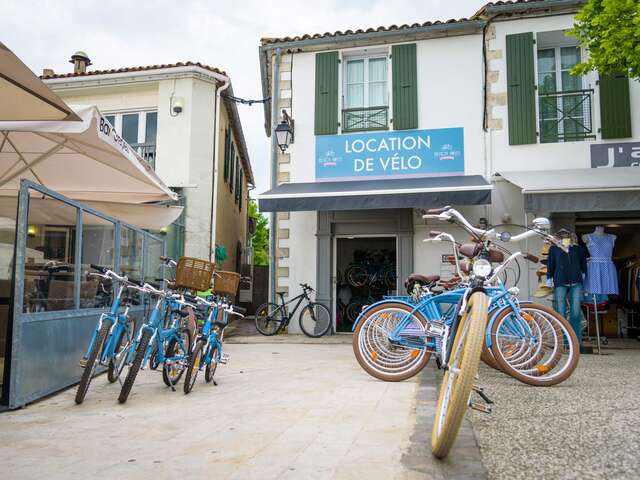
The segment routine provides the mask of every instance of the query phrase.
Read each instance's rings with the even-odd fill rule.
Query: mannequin
[[[589,252],[589,258],[587,264],[587,276],[585,282],[585,293],[592,294],[618,294],[618,279],[616,269],[612,259],[616,236],[605,232],[604,226],[597,226],[592,234],[585,234],[582,238]]]
[[[575,234],[564,229],[555,234],[560,237],[563,245],[567,248],[568,252],[555,245],[550,248],[547,267],[547,279],[553,281],[554,291],[554,309],[568,319],[579,341],[582,339],[582,319],[581,302],[583,294],[583,287],[584,277],[587,271],[587,253],[585,248],[577,244]]]

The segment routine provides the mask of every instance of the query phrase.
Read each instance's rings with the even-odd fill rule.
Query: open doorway
[[[335,275],[336,281],[335,304],[336,332],[351,332],[353,323],[364,306],[380,300],[386,295],[394,294],[396,289],[397,270],[396,265],[396,236],[379,237],[375,236],[359,237],[350,236],[336,238],[336,268]]]

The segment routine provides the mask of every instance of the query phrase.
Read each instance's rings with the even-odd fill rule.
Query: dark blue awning
[[[371,180],[328,182],[290,183],[282,184],[258,196],[260,212],[282,211],[312,211],[402,208],[432,208],[447,205],[479,205],[490,204],[492,187],[480,174],[479,175],[457,176]]]

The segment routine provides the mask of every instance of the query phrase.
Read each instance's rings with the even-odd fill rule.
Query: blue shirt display
[[[553,245],[549,251],[547,269],[547,278],[553,278],[554,286],[569,285],[583,283],[583,279],[587,271],[587,251],[582,245],[573,245],[569,247],[569,253],[567,253],[557,246]]]

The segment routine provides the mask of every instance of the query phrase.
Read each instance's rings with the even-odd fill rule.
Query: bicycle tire
[[[271,302],[263,303],[256,311],[255,318],[255,325],[258,332],[265,336],[272,336],[278,333],[282,329],[284,322],[281,306]],[[269,322],[278,323],[276,330],[267,330],[265,327]],[[281,319],[271,319],[272,314],[277,312]],[[267,322],[265,326],[261,324]]]
[[[303,333],[309,337],[314,338],[319,338],[329,332],[332,326],[332,319],[330,310],[324,304],[315,302],[309,302],[302,310],[299,316],[299,324]],[[316,306],[322,311],[326,313],[326,325],[320,325],[320,329],[316,331],[315,327],[313,332],[305,327],[303,320],[306,311],[316,326],[318,325],[317,312],[313,311]]]
[[[361,287],[366,285],[369,280],[369,275],[367,271],[363,266],[357,265],[350,265],[345,272],[345,277],[349,285],[356,287]]]
[[[452,347],[448,369],[446,369],[440,386],[432,435],[432,452],[434,456],[441,459],[447,456],[454,443],[465,415],[479,365],[488,312],[488,296],[483,292],[474,292],[471,297],[466,311],[460,321]],[[451,373],[455,368],[457,373],[450,384]]]
[[[412,311],[411,307],[401,303],[386,303],[381,305],[374,307],[366,312],[366,317],[361,319],[357,326],[352,339],[352,346],[356,359],[365,372],[377,379],[390,382],[398,382],[403,381],[416,375],[426,366],[429,361],[431,356],[430,352],[423,350],[423,356],[419,358],[420,353],[411,358],[416,360],[415,364],[409,363],[407,369],[403,372],[394,372],[377,370],[370,365],[378,359],[372,360],[371,363],[366,360],[368,356],[361,350],[361,339],[362,331],[365,326],[367,319],[381,311],[387,309],[400,309],[409,313]],[[421,312],[417,311],[413,313],[417,321],[421,323],[423,329],[428,322]]]
[[[175,356],[175,351],[179,345],[176,339],[172,338],[169,342],[165,351],[165,360],[162,371],[163,382],[169,387],[175,386],[179,382],[187,367],[185,366],[179,370],[179,372],[175,378],[170,378],[169,374],[167,371],[167,366],[166,359]],[[192,338],[190,329],[183,328],[177,332],[179,336],[186,334],[187,339],[185,347],[186,348],[185,357],[188,357],[191,351],[192,345]]]
[[[196,343],[194,348],[190,355],[189,362],[186,371],[184,386],[184,393],[187,394],[191,392],[195,384],[201,366],[203,351],[207,341],[200,339]]]
[[[75,398],[75,403],[80,404],[83,402],[94,374],[96,367],[96,361],[99,354],[102,350],[103,345],[105,341],[112,324],[112,320],[107,318],[103,319],[101,327],[87,359],[78,387]]]
[[[110,383],[115,383],[121,374],[124,367],[124,361],[117,363],[117,357],[122,354],[125,360],[128,355],[122,349],[122,344],[123,338],[127,337],[128,341],[123,348],[130,348],[133,338],[133,328],[135,325],[133,320],[129,319],[125,328],[121,333],[116,343],[114,350],[114,357],[110,358],[109,360],[107,376]]]
[[[205,382],[210,383],[213,379],[214,376],[217,369],[217,358],[218,346],[212,348],[211,355],[212,355],[211,362],[206,366],[205,373]]]
[[[492,343],[491,352],[496,363],[501,370],[516,379],[528,385],[544,387],[556,385],[563,382],[570,377],[577,367],[579,360],[579,343],[576,335],[568,321],[562,317],[550,308],[539,304],[528,304],[523,309],[538,309],[548,314],[558,322],[566,333],[571,344],[571,350],[572,354],[560,374],[553,376],[549,376],[543,375],[538,377],[527,375],[512,366],[504,357],[500,349],[496,340],[498,330],[505,316],[512,312],[510,309],[503,312],[497,317],[492,326],[491,333]],[[559,360],[555,355],[549,360],[550,366],[546,366],[551,372],[556,366]]]
[[[149,330],[143,330],[140,341],[136,349],[134,358],[130,367],[126,378],[123,384],[117,401],[122,404],[126,402],[130,393],[139,371],[142,365],[146,352],[147,348],[152,336],[152,332]]]

